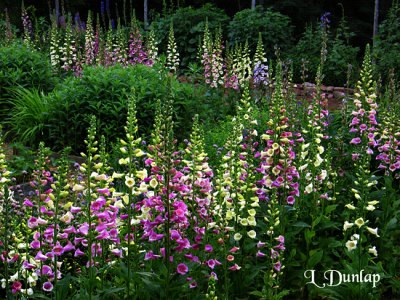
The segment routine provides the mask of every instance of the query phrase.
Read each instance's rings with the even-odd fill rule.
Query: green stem
[[[133,190],[129,189],[128,198],[129,196],[128,207],[128,243],[127,252],[128,250],[127,260],[128,278],[126,283],[127,291],[127,295],[129,299],[130,293],[130,284],[131,264],[131,252],[130,248],[131,244],[131,233],[132,207],[132,191]],[[130,143],[129,148],[129,177],[132,177],[132,156],[133,158],[132,151],[132,146]]]
[[[170,170],[170,159],[169,154],[168,152],[167,159],[166,180],[166,203],[167,207],[166,230],[166,247],[165,251],[166,261],[167,272],[166,281],[166,287],[165,292],[166,298],[167,300],[169,296],[169,292],[170,270],[170,203],[169,199],[170,189],[169,190],[170,176],[169,172]]]
[[[38,171],[38,194],[39,192],[38,198],[39,196],[38,203],[38,218],[40,218],[41,214],[42,201],[41,198],[42,191],[41,184],[41,178],[42,168],[40,167]],[[43,243],[43,230],[42,225],[39,225],[39,231],[40,237],[39,235],[40,245],[39,249],[43,254],[43,247],[42,249]],[[42,275],[43,273],[43,262],[44,261],[40,260],[40,274]],[[42,276],[41,277],[42,280]]]
[[[56,209],[54,219],[54,228],[53,241],[54,247],[57,243],[57,234],[58,216],[58,212],[59,206],[58,208],[60,194],[60,190],[58,190],[56,198],[56,204],[55,202]],[[55,299],[57,299],[56,287],[57,285],[57,257],[58,256],[54,255],[54,275],[55,273],[54,280],[54,291]]]
[[[88,268],[89,276],[89,300],[93,299],[92,298],[92,281],[93,277],[92,266],[92,227],[91,206],[91,172],[92,158],[90,153],[92,146],[90,142],[88,147],[89,151],[88,156],[87,171],[88,183],[87,198],[86,196],[87,205],[88,229],[88,233],[89,237],[88,242],[88,257],[89,255],[88,260],[89,264]]]
[[[227,262],[225,258],[224,260],[224,280],[225,296],[225,300],[228,300],[229,298],[228,296],[229,292],[229,288],[227,274]],[[226,245],[224,241],[224,248],[223,246],[224,254],[224,258],[228,257],[227,256]]]
[[[9,272],[8,268],[8,264],[7,260],[8,256],[8,223],[9,215],[8,192],[8,186],[4,184],[4,189],[5,193],[4,197],[5,209],[5,218],[6,218],[4,226],[4,231],[5,229],[4,236],[5,240],[4,238],[6,256],[4,258],[5,269],[6,289],[6,298],[9,299],[8,294],[9,296],[9,286],[8,282],[9,278],[8,272]]]

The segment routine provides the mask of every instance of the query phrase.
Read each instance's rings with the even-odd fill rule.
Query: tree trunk
[[[256,4],[256,0],[252,0],[251,5],[251,9],[255,9]]]
[[[377,36],[378,32],[378,26],[379,8],[379,0],[375,0],[374,20],[373,31],[373,49],[375,45],[375,37]]]
[[[148,23],[148,0],[144,0],[144,28],[147,29]]]

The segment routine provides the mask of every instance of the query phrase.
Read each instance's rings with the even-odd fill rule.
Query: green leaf
[[[336,209],[337,205],[328,205],[325,209],[325,213],[328,214]]]
[[[335,242],[331,242],[328,246],[328,248],[332,248],[341,247],[342,245],[343,244],[339,241],[333,241]]]
[[[256,296],[260,297],[264,297],[263,296],[262,292],[258,291],[253,291],[248,294]]]
[[[372,192],[368,195],[368,197],[370,200],[374,200],[379,199],[385,195],[386,191],[384,190],[380,190]]]
[[[391,219],[387,224],[385,229],[387,230],[391,230],[396,228],[398,226],[396,226],[398,221],[396,217],[395,217]]]
[[[309,269],[313,269],[321,260],[323,256],[323,250],[318,250],[320,251],[316,251],[313,255],[310,255],[310,257],[307,263],[307,268]],[[311,254],[313,250],[309,252]]]
[[[57,294],[57,298],[66,298],[68,294],[69,288],[70,290],[71,275],[69,272],[62,280],[58,281],[56,288]]]
[[[316,234],[315,231],[312,231],[308,229],[306,229],[304,233],[305,238],[307,243],[310,243],[312,239],[315,235]]]
[[[31,297],[34,299],[53,299],[42,294],[33,294]]]
[[[125,290],[125,288],[108,288],[106,289],[105,290],[105,291],[103,295],[106,296],[110,296],[119,292]]]
[[[288,205],[286,205],[284,206],[285,212],[296,211],[296,208],[292,206]]]
[[[160,284],[158,284],[151,280],[145,279],[142,280],[142,281],[146,287],[147,291],[151,293],[152,294],[158,294],[161,287]]]
[[[299,221],[294,223],[293,222],[292,226],[297,227],[304,227],[311,228],[311,225],[308,224],[302,221]]]
[[[320,216],[316,218],[313,222],[313,227],[316,227],[320,222],[322,218],[322,216]]]
[[[341,223],[332,221],[324,221],[326,222],[322,222],[319,227],[319,231],[329,228],[331,228],[339,230],[341,225],[342,225]]]

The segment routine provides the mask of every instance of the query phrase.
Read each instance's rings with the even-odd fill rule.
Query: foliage
[[[6,103],[12,107],[8,116],[5,120],[6,127],[8,127],[12,137],[17,137],[19,141],[31,146],[37,146],[39,141],[43,140],[47,140],[49,133],[48,121],[50,117],[50,107],[46,96],[41,92],[34,88],[30,90],[26,88],[20,87],[12,90],[10,97],[12,98]]]
[[[204,132],[205,150],[209,156],[209,163],[212,167],[217,165],[222,152],[224,148],[224,145],[227,140],[229,136],[229,132],[232,130],[233,124],[231,118],[225,120],[221,120],[215,124],[204,126]]]
[[[278,12],[273,11],[270,9],[263,11],[262,6],[258,6],[254,9],[245,9],[235,14],[231,22],[229,23],[228,32],[229,41],[230,45],[239,44],[239,43],[244,44],[247,39],[250,49],[256,49],[257,43],[259,39],[259,32],[261,34],[267,58],[273,58],[274,46],[277,45],[282,49],[287,49],[292,46],[293,38],[292,33],[293,29],[291,23],[290,18]]]
[[[168,39],[170,24],[173,23],[176,43],[178,47],[178,51],[181,57],[181,65],[184,67],[188,66],[190,62],[194,62],[196,58],[198,43],[202,37],[206,19],[208,22],[210,32],[214,33],[221,26],[222,30],[226,29],[228,18],[226,14],[221,10],[216,8],[210,4],[206,4],[201,9],[195,9],[191,7],[179,8],[175,13],[161,17],[152,22],[151,27],[154,28],[155,34],[158,40],[160,51],[165,53],[167,49]]]
[[[9,170],[13,173],[12,174],[16,179],[16,183],[26,182],[28,178],[35,168],[35,165],[31,158],[36,154],[34,150],[30,148],[25,146],[22,142],[16,142],[8,145],[8,151],[12,150],[13,152],[8,161]]]
[[[191,133],[185,132],[187,141],[177,143],[175,131],[183,131],[184,125],[174,124],[180,114],[179,85],[174,77],[164,77],[157,65],[153,68],[141,65],[129,67],[88,67],[82,74],[82,78],[68,78],[63,88],[49,95],[48,100],[72,99],[75,92],[90,109],[73,119],[68,125],[79,131],[74,122],[89,129],[87,138],[80,141],[84,163],[75,165],[74,173],[69,171],[65,151],[57,169],[50,168],[44,144],[40,143],[29,185],[30,193],[12,183],[9,162],[0,146],[0,220],[0,251],[5,259],[0,261],[0,279],[4,279],[0,296],[6,298],[16,294],[21,297],[108,298],[130,299],[133,293],[139,298],[213,299],[217,298],[240,299],[255,297],[265,299],[318,299],[322,298],[343,299],[361,297],[368,299],[396,296],[400,290],[396,278],[400,269],[398,180],[400,176],[399,141],[400,131],[398,93],[393,81],[389,88],[392,98],[377,102],[376,85],[372,79],[372,60],[367,48],[357,92],[348,99],[348,105],[332,116],[321,104],[320,88],[304,111],[286,85],[291,84],[279,61],[274,70],[275,89],[271,96],[258,98],[257,105],[246,84],[232,111],[221,111],[226,119],[201,126],[199,116],[195,114]],[[105,126],[118,117],[110,114],[107,100],[123,88],[127,89],[112,101],[123,101],[125,121],[114,132],[113,154],[106,150]],[[151,101],[150,109],[155,111],[153,130],[145,140],[139,137],[146,101]],[[363,271],[363,282],[339,282],[337,275],[331,284],[323,272],[360,275]],[[204,108],[210,118],[219,115],[211,109]],[[98,97],[100,105],[93,108],[91,97]],[[83,99],[83,92],[102,90]],[[64,97],[55,94],[67,91],[67,82],[71,89]],[[212,89],[207,96],[218,95],[218,89]],[[131,80],[124,86],[112,81]],[[88,115],[94,111],[103,121]],[[154,84],[148,88],[140,78]],[[111,168],[117,159],[119,168]],[[154,101],[157,92],[161,101]]]
[[[133,21],[127,50],[128,36],[123,34],[119,24],[116,33],[110,25],[105,41],[99,30],[85,32],[85,60],[74,39],[85,31],[83,27],[67,25],[68,37],[62,47],[71,51],[68,64],[76,73],[47,95],[37,89],[18,87],[9,90],[14,108],[7,121],[15,137],[38,147],[37,155],[20,143],[13,144],[18,156],[6,154],[0,137],[0,298],[9,299],[234,299],[391,299],[399,295],[400,253],[399,241],[400,117],[399,91],[393,70],[384,96],[378,93],[380,83],[374,80],[374,64],[368,45],[354,94],[345,96],[340,111],[329,112],[322,91],[323,73],[344,70],[348,57],[355,57],[357,49],[347,46],[351,35],[344,20],[329,41],[329,12],[321,17],[321,27],[308,33],[315,59],[315,89],[308,102],[297,100],[293,90],[292,62],[283,62],[276,46],[277,62],[266,61],[260,37],[253,63],[248,42],[223,51],[222,33],[211,38],[206,25],[199,55],[203,66],[190,62],[191,84],[171,73],[165,66],[166,58],[149,55],[142,47],[154,42],[144,43]],[[65,148],[57,165],[51,164],[49,150],[41,140],[57,150],[69,145],[82,155],[72,167],[68,158],[69,147]],[[37,49],[29,32],[29,18],[24,11],[24,43]],[[53,43],[53,59],[61,47],[58,41]],[[170,29],[170,49],[172,55],[174,40]],[[52,37],[57,41],[57,28],[53,26]],[[109,0],[104,4],[109,15]],[[335,63],[342,65],[336,68],[329,68]],[[30,182],[20,185],[19,180]]]
[[[307,60],[307,67],[310,72],[306,75],[308,75],[309,81],[313,81],[315,77],[318,65],[320,60],[319,53],[320,52],[322,39],[318,31],[318,30],[313,29],[313,26],[307,26],[302,36],[296,45],[292,48],[290,52],[289,57],[293,57],[293,62],[295,66],[295,70],[300,69],[301,59],[303,58]],[[297,74],[297,72],[294,73]]]
[[[351,63],[353,71],[358,69],[358,63],[357,56],[360,49],[351,45],[350,40],[356,35],[349,31],[346,21],[343,17],[338,26],[334,32],[328,32],[327,53],[326,61],[322,71],[324,75],[323,83],[327,85],[339,86],[343,86],[346,81],[347,66]],[[295,80],[300,82],[300,72],[302,63],[302,59],[306,59],[307,63],[306,66],[308,70],[308,81],[314,81],[320,61],[320,55],[322,40],[320,29],[321,25],[307,26],[305,31],[298,42],[289,52],[288,57],[293,59]],[[355,71],[351,77],[351,82],[355,83],[357,76]]]
[[[4,102],[11,97],[11,89],[17,86],[21,86],[27,88],[34,88],[45,91],[51,91],[54,87],[57,81],[57,80],[53,75],[53,70],[47,57],[39,52],[29,50],[26,46],[19,43],[13,43],[15,44],[5,47],[0,47],[0,97],[1,109],[3,110],[8,107]]]
[[[377,65],[378,71],[382,77],[385,82],[388,82],[390,71],[390,69],[394,69],[397,79],[400,71],[400,12],[400,6],[398,1],[393,1],[393,4],[386,18],[379,26],[379,30],[375,40],[373,52],[375,57],[377,61]]]
[[[191,125],[191,116],[194,116],[195,107],[201,103],[199,99],[201,91],[188,84],[180,83],[174,78],[167,79],[157,69],[142,65],[136,65],[125,69],[120,66],[104,67],[89,67],[85,68],[80,78],[69,77],[52,93],[47,98],[52,111],[50,121],[45,125],[50,127],[48,141],[58,149],[67,146],[71,146],[75,152],[81,151],[81,141],[84,137],[87,124],[87,117],[92,114],[96,115],[98,122],[98,131],[105,135],[107,141],[115,141],[121,134],[127,110],[126,106],[127,96],[132,89],[137,98],[139,134],[148,136],[154,117],[154,109],[156,100],[161,98],[170,82],[177,124],[180,128],[179,137],[183,137]]]

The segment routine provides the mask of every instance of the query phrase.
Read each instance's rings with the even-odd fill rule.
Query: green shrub
[[[181,60],[181,66],[185,67],[196,60],[199,38],[202,40],[205,22],[207,18],[210,32],[213,33],[221,26],[222,32],[226,29],[228,18],[224,11],[216,8],[210,4],[206,4],[201,9],[195,9],[191,7],[179,8],[174,14],[165,16],[157,19],[151,25],[154,29],[158,39],[160,52],[165,53],[167,48],[168,40],[169,26],[173,21],[175,39],[177,44]]]
[[[380,24],[378,34],[375,40],[373,52],[377,61],[378,72],[380,73],[384,81],[387,83],[390,69],[394,69],[397,79],[400,71],[400,6],[398,1],[394,1],[386,19]]]
[[[229,25],[228,29],[229,35],[229,41],[231,45],[239,43],[244,44],[246,40],[248,40],[250,49],[256,49],[259,37],[259,33],[261,33],[264,46],[267,57],[272,57],[274,53],[274,47],[276,44],[282,49],[287,49],[292,46],[293,37],[292,34],[292,27],[290,18],[278,12],[275,12],[270,9],[263,11],[262,6],[258,6],[254,9],[246,9],[236,13]]]
[[[125,68],[118,66],[106,67],[86,67],[81,78],[69,77],[52,92],[46,95],[37,91],[23,88],[14,89],[12,102],[13,108],[12,113],[6,121],[14,138],[31,146],[37,146],[42,140],[55,151],[70,145],[75,153],[82,151],[84,147],[83,141],[87,134],[87,129],[90,115],[96,115],[99,134],[104,135],[110,144],[117,141],[122,135],[127,113],[126,102],[133,89],[137,99],[139,134],[147,138],[153,127],[155,104],[157,99],[165,100],[169,92],[173,102],[175,126],[175,135],[179,141],[189,137],[193,116],[198,113],[202,122],[211,128],[228,115],[235,112],[235,102],[240,95],[236,93],[224,95],[217,92],[211,93],[199,85],[179,82],[176,78],[162,73],[157,66],[152,68],[142,65]]]
[[[357,70],[358,66],[357,55],[359,51],[359,47],[354,47],[350,45],[350,40],[355,34],[350,32],[345,20],[342,19],[337,29],[328,35],[327,48],[327,55],[323,70],[324,78],[322,84],[338,86],[343,86],[346,82],[346,76],[349,63],[353,66],[352,70]],[[308,81],[314,82],[318,67],[320,63],[322,36],[318,24],[314,27],[308,26],[298,42],[289,52],[289,57],[293,59],[295,77],[295,81],[300,82],[300,72],[303,58],[307,60],[306,66],[308,70]],[[357,72],[353,72],[352,82],[355,82]]]
[[[3,109],[9,107],[4,104],[4,99],[9,99],[11,95],[10,89],[19,86],[26,88],[33,88],[45,91],[45,92],[50,91],[54,88],[57,80],[53,75],[53,70],[49,60],[46,56],[38,52],[29,50],[25,45],[16,43],[7,47],[0,47],[0,94],[1,108]]]
[[[300,82],[300,76],[299,71],[302,63],[302,59],[305,59],[307,62],[306,66],[308,70],[307,75],[307,81],[314,81],[316,74],[317,69],[320,62],[320,55],[322,38],[318,30],[316,30],[311,26],[307,26],[302,36],[295,46],[290,50],[288,56],[292,59],[294,67],[295,77],[295,81]]]
[[[34,159],[36,152],[20,142],[16,142],[8,145],[8,150],[13,149],[14,154],[9,157],[8,164],[8,169],[12,172],[12,176],[16,179],[16,183],[22,183],[27,181],[32,173],[35,167]]]
[[[155,104],[157,99],[165,100],[167,96],[168,82],[170,82],[170,91],[174,106],[176,125],[177,130],[176,135],[179,139],[188,137],[196,107],[202,103],[201,97],[202,90],[187,83],[180,83],[174,76],[169,80],[155,68],[142,65],[138,65],[127,68],[123,68],[119,66],[106,67],[89,67],[84,70],[81,78],[69,77],[50,94],[48,100],[52,111],[48,126],[50,130],[48,138],[50,143],[56,150],[70,145],[75,152],[81,151],[84,146],[82,142],[86,136],[89,122],[89,116],[93,114],[97,117],[97,126],[99,134],[103,134],[110,143],[123,135],[123,127],[126,121],[127,101],[133,87],[137,102],[137,115],[140,135],[148,136],[153,127]]]

